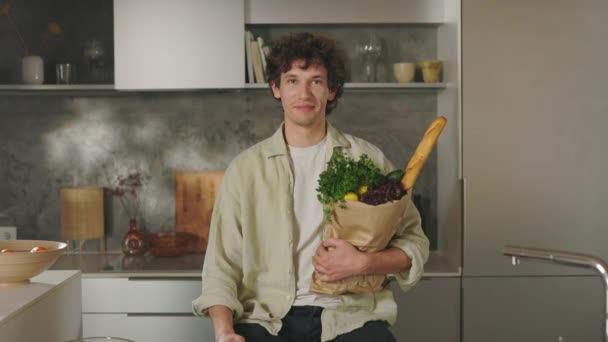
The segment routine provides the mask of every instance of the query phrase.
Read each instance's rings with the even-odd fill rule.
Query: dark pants
[[[247,342],[311,342],[320,341],[321,331],[321,313],[324,308],[313,306],[294,306],[282,320],[283,326],[278,336],[273,336],[264,328],[257,324],[239,324],[235,325],[235,329],[236,333],[244,337]],[[396,342],[386,323],[382,321],[372,321],[366,323],[363,327],[337,337],[333,342],[364,342],[368,341],[381,342]]]

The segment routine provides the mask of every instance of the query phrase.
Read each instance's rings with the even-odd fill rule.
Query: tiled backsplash
[[[116,177],[138,172],[147,179],[139,195],[142,205],[140,219],[148,231],[170,231],[174,229],[175,212],[174,195],[174,171],[181,169],[223,169],[237,153],[272,134],[283,120],[280,105],[271,95],[269,90],[248,90],[244,91],[207,91],[139,93],[114,93],[104,96],[30,95],[0,97],[0,225],[17,225],[19,238],[61,240],[59,195],[61,187],[83,185],[111,187]],[[380,147],[397,167],[404,167],[428,124],[437,113],[435,90],[359,90],[347,89],[336,110],[328,118],[337,128],[368,140]],[[430,200],[425,212],[426,229],[431,237],[436,234],[436,154],[432,153],[418,181],[415,192]],[[106,245],[109,250],[119,250],[121,238],[128,228],[128,216],[116,198],[108,195],[106,199]]]

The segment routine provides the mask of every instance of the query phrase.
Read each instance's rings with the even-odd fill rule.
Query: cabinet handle
[[[196,317],[194,314],[190,313],[127,313],[128,318],[129,317]]]
[[[184,281],[201,281],[203,277],[183,277],[175,276],[171,277],[163,276],[132,276],[127,278],[129,282],[130,281],[177,281],[175,280]]]
[[[462,208],[461,229],[461,234],[464,235],[465,224],[467,216],[467,207],[466,203],[467,195],[467,182],[466,178],[463,177],[461,180],[461,202]]]

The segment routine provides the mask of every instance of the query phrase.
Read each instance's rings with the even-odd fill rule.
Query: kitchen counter
[[[81,270],[83,278],[92,277],[129,277],[134,276],[157,277],[201,277],[203,263],[204,261],[204,254],[190,254],[174,257],[156,257],[149,255],[138,257],[133,257],[125,256],[121,253],[86,253],[82,254],[63,254],[51,268],[55,270]]]
[[[7,284],[0,284],[0,335],[3,341],[63,341],[80,337],[81,326],[80,322],[81,310],[81,297],[73,294],[80,294],[80,272],[67,270],[56,271],[46,271],[30,280],[30,283]],[[32,322],[36,322],[36,329],[31,329]]]
[[[81,270],[83,278],[92,277],[167,277],[183,278],[200,277],[204,260],[204,254],[188,254],[176,257],[155,257],[148,255],[141,257],[127,257],[120,253],[87,253],[83,254],[63,254],[51,268],[55,270]],[[460,277],[460,269],[449,262],[445,257],[438,253],[432,252],[425,267],[424,277]]]

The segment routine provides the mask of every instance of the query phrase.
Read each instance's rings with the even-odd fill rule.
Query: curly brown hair
[[[325,67],[327,71],[329,89],[336,92],[335,98],[327,103],[326,110],[327,116],[336,107],[338,98],[342,95],[344,85],[346,78],[346,70],[344,53],[338,46],[335,40],[320,34],[314,34],[306,32],[288,33],[274,41],[266,61],[267,65],[265,77],[271,88],[273,82],[279,89],[281,74],[290,71],[292,64],[295,60],[305,60],[303,67],[306,68],[312,64],[318,64]]]

